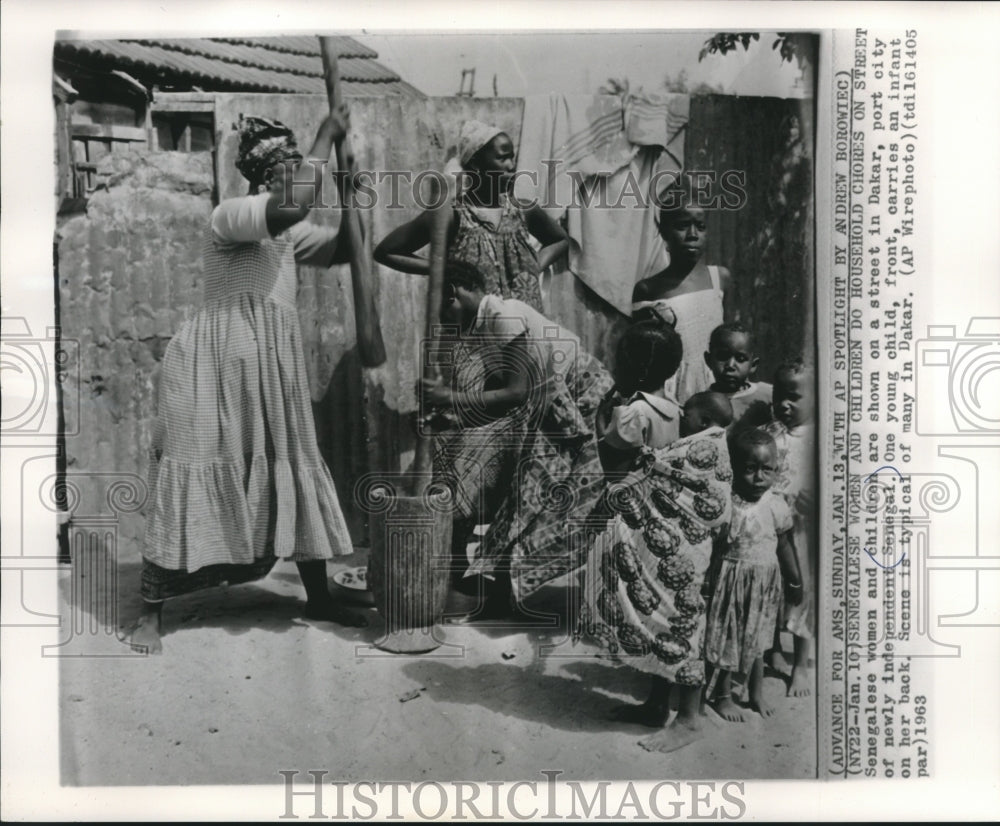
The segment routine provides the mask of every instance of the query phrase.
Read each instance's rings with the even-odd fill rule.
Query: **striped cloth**
[[[296,262],[325,266],[331,262],[336,244],[336,232],[303,221],[276,238],[268,237],[265,212],[267,193],[224,202],[214,211],[204,250],[205,304],[171,341],[163,358],[157,422],[151,452],[150,495],[143,558],[161,570],[194,572],[215,565],[255,565],[266,574],[268,559],[318,560],[353,551],[331,476],[318,450],[296,306]],[[203,576],[185,584],[172,581],[169,596],[217,583]],[[162,580],[150,566],[150,582]]]
[[[624,116],[627,137],[630,143],[645,146],[661,146],[670,154],[679,169],[683,164],[683,136],[689,119],[690,95],[672,93],[667,95],[631,95],[626,99]]]

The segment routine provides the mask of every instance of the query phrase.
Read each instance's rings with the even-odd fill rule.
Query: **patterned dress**
[[[455,480],[456,516],[469,529],[478,522],[486,522],[496,513],[507,491],[513,470],[509,457],[519,452],[526,436],[526,409],[520,408],[508,415],[477,427],[460,429],[455,426],[435,439],[435,473],[447,472]],[[505,299],[518,299],[537,312],[542,313],[538,263],[522,213],[507,196],[503,196],[499,212],[479,209],[462,196],[455,201],[456,233],[448,249],[448,259],[471,262],[483,273],[487,292]],[[478,347],[461,336],[451,342],[450,366],[441,367],[446,379],[456,392],[473,393],[481,391],[490,376],[498,377],[502,361],[498,349]]]
[[[507,298],[518,298],[541,314],[543,310],[539,280],[540,272],[536,254],[530,243],[530,237],[522,211],[515,205],[508,195],[502,195],[498,221],[493,223],[489,210],[480,210],[463,197],[458,198],[455,203],[457,226],[454,237],[448,249],[449,259],[466,261],[475,264],[485,276],[486,291]]]
[[[714,667],[739,674],[749,674],[755,660],[771,647],[782,593],[781,575],[777,555],[777,536],[792,528],[792,514],[782,497],[769,489],[757,502],[749,502],[734,494],[726,550],[722,558],[709,608],[705,648],[706,661]]]
[[[576,336],[550,321],[521,301],[490,295],[483,299],[476,322],[465,343],[489,362],[500,364],[505,347],[518,336],[526,335],[530,389],[527,401],[500,423],[467,426],[474,410],[464,416],[467,427],[439,438],[435,458],[435,474],[453,485],[459,518],[470,514],[491,524],[467,573],[487,574],[509,565],[515,598],[524,599],[548,581],[583,565],[588,541],[589,516],[604,492],[604,478],[597,451],[594,424],[599,402],[612,385],[611,377],[599,362],[583,350]]]
[[[638,316],[642,310],[650,310],[665,321],[673,325],[683,343],[683,359],[676,373],[665,384],[664,391],[682,404],[691,396],[707,389],[714,379],[704,360],[704,353],[708,348],[709,337],[713,329],[723,323],[723,294],[718,266],[707,266],[713,288],[706,290],[700,290],[657,300],[636,302],[633,306],[633,317]]]
[[[608,489],[608,505],[615,514],[593,546],[588,567],[578,636],[594,637],[612,656],[636,668],[681,685],[702,685],[705,678],[703,651],[706,605],[702,590],[711,559],[714,537],[729,518],[732,474],[723,428],[713,427],[655,450],[647,446],[639,460],[639,468]]]
[[[815,600],[814,573],[818,567],[817,544],[812,534],[814,519],[814,503],[813,490],[815,486],[816,460],[815,427],[811,424],[803,424],[790,430],[780,421],[774,421],[764,429],[774,438],[778,452],[778,478],[772,490],[783,496],[793,513],[793,536],[802,582],[802,599],[799,605],[784,604],[782,614],[784,628],[798,637],[811,638],[815,632]]]
[[[204,304],[170,341],[162,362],[158,415],[152,443],[142,589],[145,599],[158,600],[226,582],[245,582],[265,576],[277,559],[320,560],[352,552],[352,545],[329,471],[318,450],[296,305],[296,262],[328,267],[336,245],[336,233],[303,220],[276,238],[269,237],[265,217],[268,193],[225,201],[214,210],[204,249]]]

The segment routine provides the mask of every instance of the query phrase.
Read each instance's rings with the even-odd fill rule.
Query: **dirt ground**
[[[345,780],[543,780],[542,770],[562,771],[562,780],[811,778],[816,774],[815,699],[785,697],[785,684],[775,673],[766,678],[765,691],[777,711],[769,721],[747,711],[748,723],[726,723],[709,711],[713,724],[707,738],[671,754],[648,753],[637,744],[651,730],[606,719],[615,704],[644,699],[649,685],[644,675],[596,656],[597,648],[569,644],[565,614],[570,585],[557,583],[538,596],[537,608],[564,615],[549,628],[441,625],[444,646],[420,656],[388,655],[372,647],[383,627],[376,611],[369,611],[370,627],[358,630],[302,620],[303,595],[294,565],[281,562],[266,580],[255,584],[216,589],[166,603],[163,656],[66,657],[60,664],[61,777],[64,785],[129,785],[278,784],[280,770],[328,770],[330,778]],[[118,567],[118,622],[123,627],[138,614],[139,563],[128,562]],[[60,584],[61,598],[68,606],[74,586],[68,570]],[[357,555],[330,564],[330,574],[365,561]],[[111,638],[115,654],[125,651]]]

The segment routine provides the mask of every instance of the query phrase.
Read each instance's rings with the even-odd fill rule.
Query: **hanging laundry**
[[[569,269],[595,293],[627,316],[631,310],[632,290],[636,282],[670,262],[655,225],[656,209],[649,206],[651,196],[666,187],[683,166],[683,132],[687,122],[688,95],[621,99],[610,95],[578,96],[530,96],[526,98],[521,134],[516,195],[535,199],[554,219],[565,219],[570,240]]]

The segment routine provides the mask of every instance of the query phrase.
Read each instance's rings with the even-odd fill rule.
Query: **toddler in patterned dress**
[[[775,635],[773,648],[767,655],[768,664],[782,672],[787,668],[781,649],[779,633],[783,628],[793,634],[794,658],[788,689],[788,696],[806,696],[811,693],[813,681],[812,663],[815,628],[815,600],[814,579],[817,566],[817,544],[813,536],[815,475],[816,465],[813,411],[814,373],[800,358],[783,362],[775,374],[773,404],[776,420],[765,428],[774,438],[778,452],[778,477],[773,489],[783,496],[793,513],[794,536],[803,587],[803,598],[799,604],[784,606]]]
[[[731,518],[728,529],[718,543],[717,572],[708,611],[705,641],[706,663],[718,670],[712,707],[727,721],[744,721],[743,712],[731,698],[731,677],[733,673],[749,675],[749,707],[766,718],[772,713],[762,697],[763,653],[771,645],[784,579],[787,603],[801,602],[802,588],[792,535],[792,513],[782,497],[771,490],[777,471],[777,452],[773,438],[761,429],[739,431],[732,443],[733,490]]]

